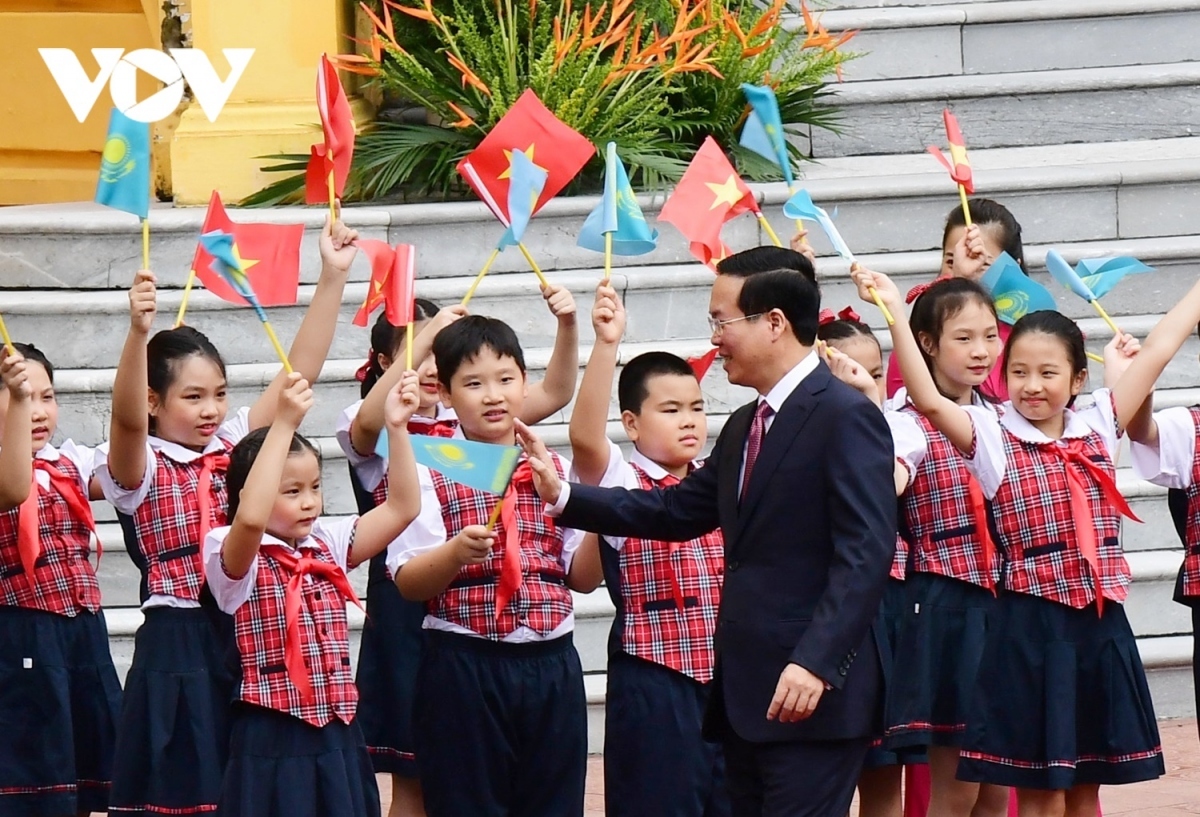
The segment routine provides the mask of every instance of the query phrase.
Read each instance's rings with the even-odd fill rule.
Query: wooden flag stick
[[[609,232],[605,234],[605,262],[604,281],[607,282],[611,279],[612,253],[612,234]]]
[[[407,324],[405,329],[406,337],[406,347],[405,352],[406,370],[413,370],[413,358],[414,328],[415,320],[410,320]]]
[[[177,328],[183,325],[184,316],[185,316],[191,291],[196,277],[195,270],[190,270],[183,293],[181,302],[173,328]]]
[[[972,224],[967,194],[964,185],[960,183],[958,186],[958,191],[960,196],[961,204],[963,210],[965,227],[969,228]]]
[[[1102,319],[1103,319],[1116,335],[1121,335],[1122,332],[1100,304],[1098,300],[1092,300],[1090,303]]]
[[[779,247],[783,246],[778,236],[766,218],[761,212],[757,212],[757,217],[759,222],[770,238],[775,246]]]
[[[277,336],[270,322],[263,320],[262,324],[274,349],[284,368],[285,372],[291,374],[293,370],[287,355],[279,341]]]
[[[149,254],[150,251],[148,218],[142,220],[142,269],[149,270],[150,259]]]
[[[16,351],[2,316],[0,316],[0,335],[7,350],[9,355],[15,355]]]
[[[519,242],[518,247],[522,253],[543,287],[549,287],[549,282],[544,275],[523,242]]]
[[[466,307],[469,303],[479,285],[488,272],[501,251],[498,247],[492,251],[492,252],[482,268],[470,286],[461,303],[462,307]]]

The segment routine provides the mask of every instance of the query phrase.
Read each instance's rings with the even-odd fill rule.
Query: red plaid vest
[[[1183,594],[1187,596],[1200,596],[1200,457],[1194,457],[1190,484],[1186,491],[1187,500],[1186,551],[1183,566]],[[1191,407],[1189,411],[1198,434],[1200,434],[1200,407]]]
[[[1080,551],[1075,528],[1066,471],[1068,464],[1049,447],[1056,443],[1028,443],[1004,429],[1003,438],[1007,462],[1005,477],[992,503],[998,535],[998,546],[1004,550],[1004,586],[1006,590],[1038,596],[1076,608],[1084,608],[1097,599],[1091,570]],[[1089,509],[1095,525],[1101,590],[1105,598],[1121,603],[1126,599],[1131,573],[1120,544],[1120,512],[1105,499],[1095,480],[1085,474]],[[1083,438],[1084,454],[1112,478],[1116,471],[1099,435],[1093,433]]]
[[[714,664],[713,638],[721,596],[724,568],[723,535],[719,529],[701,537],[682,543],[671,543],[639,538],[628,538],[619,552],[620,583],[623,608],[622,649],[628,654],[662,665],[706,684],[712,679]],[[636,465],[632,465],[641,489],[649,489],[662,486]],[[682,598],[675,598],[676,580]]]
[[[908,555],[908,544],[901,535],[896,535],[895,550],[889,574],[890,578],[902,581],[906,580]]]
[[[354,719],[358,699],[349,652],[346,601],[329,580],[310,575],[302,581],[303,597],[299,620],[303,653],[314,695],[303,702],[300,693],[290,679],[285,661],[286,623],[285,609],[286,589],[291,575],[288,569],[264,553],[260,553],[254,593],[234,614],[236,640],[241,658],[242,676],[238,697],[242,701],[289,714],[320,728],[336,718],[348,724]],[[320,548],[308,551],[319,560],[337,566],[325,542],[314,538]]]
[[[44,489],[38,484],[37,507],[41,552],[36,562],[32,586],[25,574],[17,547],[19,507],[0,513],[0,605],[20,607],[74,617],[82,610],[96,613],[101,607],[99,582],[89,559],[91,551],[91,533],[84,521],[73,518],[66,500],[52,488]],[[52,465],[82,487],[80,472],[73,461],[61,455]]]
[[[482,564],[464,566],[448,588],[426,604],[430,615],[466,628],[488,639],[499,641],[522,625],[547,636],[573,612],[572,600],[561,561],[563,536],[552,520],[544,516],[543,505],[530,483],[516,486],[518,531],[520,535],[520,561],[523,583],[497,617],[495,602],[506,545],[503,521],[498,521],[495,528],[496,540],[488,559]],[[500,497],[455,482],[435,471],[430,471],[448,538],[469,525],[485,525]],[[565,477],[561,460],[551,452],[559,478]]]
[[[978,484],[968,470],[962,457],[945,436],[910,404],[899,409],[913,416],[925,434],[927,451],[908,488],[901,498],[901,510],[912,548],[910,562],[914,571],[942,575],[990,589],[995,588],[1002,567],[999,553],[994,550],[986,560],[980,536],[979,523],[970,497],[970,486]]]
[[[133,515],[138,544],[146,563],[148,594],[166,595],[198,602],[203,584],[203,572],[200,548],[202,532],[199,516],[198,490],[203,458],[182,463],[160,453],[155,457],[156,469],[144,477],[153,480],[148,495]],[[212,472],[207,530],[225,525],[228,503],[226,485],[226,468],[217,468]],[[234,445],[221,438],[226,455]]]

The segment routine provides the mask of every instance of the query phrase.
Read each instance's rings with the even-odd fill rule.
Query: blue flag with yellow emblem
[[[770,87],[743,83],[741,88],[750,106],[751,110],[741,136],[740,144],[750,150],[777,164],[780,168],[790,189],[794,182],[781,115],[774,90]]]
[[[512,149],[510,159],[510,170],[508,198],[508,210],[510,223],[499,244],[500,249],[518,245],[523,239],[523,235],[531,219],[534,208],[545,186],[549,171],[536,165],[527,154],[517,149]]]
[[[244,270],[242,262],[235,248],[233,234],[220,230],[215,230],[201,235],[199,240],[204,249],[213,259],[209,267],[219,275],[255,310],[260,320],[265,323],[269,320],[257,297]]]
[[[1002,252],[981,277],[980,284],[991,293],[999,319],[1011,325],[1027,314],[1038,311],[1057,311],[1057,305],[1051,293],[1043,286],[1026,275],[1014,259],[1006,252]]]
[[[1075,267],[1084,282],[1098,299],[1102,297],[1113,289],[1117,283],[1127,275],[1154,271],[1153,267],[1147,265],[1133,257],[1107,257],[1101,258],[1081,259]]]
[[[411,435],[411,441],[416,461],[454,481],[475,489],[498,495],[504,495],[518,463],[521,451],[519,447],[490,444],[461,439],[416,435]],[[385,430],[379,436],[375,452],[385,460],[388,456],[388,438]]]
[[[150,203],[150,124],[133,120],[114,108],[111,113],[107,137],[103,148],[95,202],[133,214],[142,219],[147,219]]]
[[[624,256],[634,256],[649,253],[657,247],[658,231],[649,226],[640,208],[623,164],[618,156],[615,142],[609,142],[606,147],[606,167],[602,202],[588,216],[577,239],[577,246],[597,252],[605,252],[605,234],[612,234],[612,254]]]

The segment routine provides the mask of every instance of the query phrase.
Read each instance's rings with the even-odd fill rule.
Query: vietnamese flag
[[[714,347],[702,356],[690,357],[686,360],[698,381],[702,381],[716,358],[718,351],[718,347]]]
[[[213,190],[201,233],[220,231],[233,235],[235,252],[242,262],[242,267],[262,306],[292,305],[297,302],[300,267],[300,245],[304,230],[303,224],[235,223],[228,217],[218,192]],[[247,303],[222,277],[209,268],[214,258],[198,243],[191,268],[205,288],[227,302],[243,305]]]
[[[326,55],[322,54],[317,73],[316,100],[324,137],[324,143],[313,145],[306,173],[305,199],[307,204],[319,204],[329,202],[328,175],[333,170],[335,180],[334,189],[336,197],[342,195],[351,166],[354,148],[355,128],[351,109],[335,68]]]
[[[673,224],[688,239],[692,254],[705,264],[712,265],[730,253],[720,238],[720,230],[724,223],[736,216],[748,212],[758,212],[758,206],[753,194],[741,179],[715,140],[710,135],[705,140],[659,214],[658,220]]]
[[[590,141],[555,117],[532,90],[527,89],[482,141],[479,146],[458,164],[457,171],[506,227],[511,221],[508,210],[510,169],[510,156],[513,150],[524,152],[537,168],[547,171],[547,180],[533,208],[534,214],[568,184],[597,151]]]
[[[355,244],[370,260],[372,271],[366,299],[353,320],[354,325],[367,326],[370,313],[383,304],[388,322],[395,327],[405,326],[414,320],[415,279],[415,246],[408,244],[398,244],[393,248],[385,242],[371,239],[361,239]]]
[[[961,185],[967,194],[974,194],[972,169],[967,156],[965,141],[957,119],[949,109],[945,109],[943,115],[951,159],[947,160],[940,149],[934,146],[930,146],[926,149],[938,159],[949,172],[950,176],[955,183]]]

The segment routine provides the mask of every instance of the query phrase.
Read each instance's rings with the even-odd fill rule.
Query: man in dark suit
[[[720,526],[725,538],[726,572],[715,642],[717,673],[704,728],[725,747],[730,795],[737,817],[839,817],[846,814],[871,736],[878,733],[884,678],[874,627],[893,554],[896,530],[892,442],[880,410],[858,392],[834,378],[814,349],[820,297],[807,259],[794,252],[786,270],[773,255],[752,251],[725,259],[711,291],[709,322],[730,382],[754,388],[761,396],[731,415],[706,464],[673,488],[637,491],[564,485],[541,460],[542,443],[522,428],[541,493],[561,525],[605,534],[685,541]],[[763,257],[776,267],[762,270]]]

